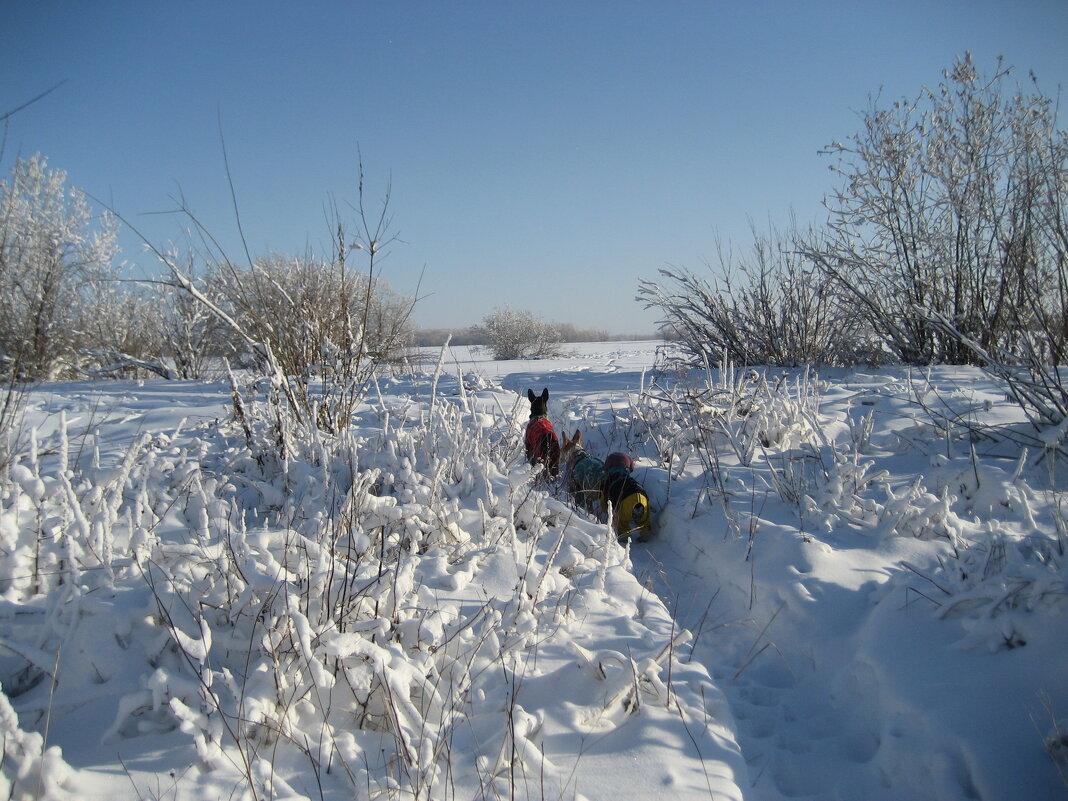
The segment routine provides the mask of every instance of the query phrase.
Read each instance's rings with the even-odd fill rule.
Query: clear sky
[[[870,95],[913,96],[967,49],[986,73],[1001,54],[1023,81],[1032,69],[1049,96],[1068,83],[1068,0],[1052,0],[654,2],[199,2],[0,0],[0,114],[63,80],[57,90],[9,119],[1,165],[6,176],[16,158],[41,152],[77,186],[109,203],[157,244],[180,239],[187,223],[167,211],[179,192],[235,260],[242,258],[220,145],[220,121],[244,229],[252,254],[329,252],[325,207],[334,199],[344,214],[356,199],[357,145],[363,153],[368,203],[376,204],[390,179],[397,242],[382,267],[393,288],[410,294],[424,272],[415,321],[419,327],[458,327],[476,323],[496,307],[527,309],[546,319],[621,333],[652,332],[657,317],[634,300],[639,281],[667,264],[701,270],[715,255],[715,236],[746,245],[750,222],[784,224],[793,210],[801,223],[820,219],[820,199],[836,184],[820,147],[856,132]],[[159,271],[132,235],[123,235],[124,257],[151,274]]]

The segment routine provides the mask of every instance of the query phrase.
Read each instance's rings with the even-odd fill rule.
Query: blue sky
[[[530,310],[546,319],[623,333],[652,332],[657,316],[634,300],[639,281],[667,264],[699,270],[715,258],[716,235],[745,247],[750,222],[785,224],[792,210],[802,223],[820,219],[820,200],[836,184],[820,147],[856,132],[870,95],[913,96],[967,49],[987,73],[1001,54],[1023,80],[1032,69],[1047,95],[1068,84],[1068,2],[985,2],[466,2],[72,2],[3,0],[0,4],[0,114],[62,80],[55,92],[10,118],[0,167],[7,175],[15,158],[41,152],[77,186],[109,203],[157,245],[181,238],[188,223],[167,211],[179,192],[235,260],[242,258],[220,145],[221,122],[245,234],[253,254],[328,252],[329,235],[324,208],[334,199],[344,215],[356,200],[357,146],[363,154],[368,204],[375,205],[391,179],[395,243],[381,273],[397,291],[411,293],[423,273],[415,320],[419,327],[460,327],[478,322],[496,306]],[[123,235],[124,257],[150,274],[159,270],[132,235]]]

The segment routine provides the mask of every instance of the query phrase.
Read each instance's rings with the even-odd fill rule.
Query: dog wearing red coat
[[[554,480],[558,476],[560,459],[560,444],[556,433],[547,416],[549,392],[545,387],[540,395],[536,395],[528,387],[528,397],[531,409],[524,439],[526,456],[529,464],[542,464],[549,478]]]

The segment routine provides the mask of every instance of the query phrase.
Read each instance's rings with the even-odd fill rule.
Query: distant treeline
[[[416,330],[413,336],[413,344],[418,347],[440,346],[450,337],[450,344],[455,346],[478,345],[490,345],[489,333],[481,325],[468,327],[451,329],[444,328]],[[581,329],[570,322],[552,325],[562,342],[585,342],[634,341],[661,338],[660,334],[636,335],[618,335],[597,329]]]

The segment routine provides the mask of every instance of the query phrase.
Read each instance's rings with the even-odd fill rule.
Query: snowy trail
[[[864,610],[856,611],[851,591],[806,580],[790,564],[804,562],[804,544],[795,540],[791,558],[779,553],[770,567],[732,584],[725,583],[718,561],[729,555],[748,568],[762,556],[756,547],[751,564],[745,562],[743,542],[731,549],[725,521],[711,514],[691,521],[668,510],[654,543],[632,547],[631,556],[638,580],[651,585],[682,627],[698,634],[686,658],[705,667],[727,697],[741,747],[751,775],[746,797],[759,801],[779,801],[783,799],[880,798],[879,789],[886,781],[872,762],[880,737],[875,679],[870,670],[851,666],[854,642],[864,625]],[[602,440],[602,448],[615,447],[605,433],[625,404],[623,394],[636,390],[642,377],[641,371],[619,371],[606,380],[605,375],[581,369],[557,373],[521,372],[507,376],[503,385],[520,393],[523,386],[544,383],[556,389],[559,417],[585,430],[587,441]],[[780,639],[780,630],[817,631],[828,626],[828,618],[833,618],[835,652],[818,654],[815,646]],[[676,486],[675,509],[691,508],[695,501]],[[765,586],[781,586],[766,599],[749,596],[764,593]],[[771,569],[784,575],[767,575]]]
[[[674,506],[663,518],[658,539],[646,546],[635,545],[631,551],[635,575],[652,586],[682,627],[698,634],[685,659],[703,665],[727,697],[742,752],[750,771],[746,797],[755,801],[783,801],[787,799],[901,798],[902,782],[891,783],[875,760],[882,734],[878,680],[870,666],[856,663],[854,655],[871,611],[866,598],[887,575],[866,568],[865,585],[851,589],[809,578],[796,567],[810,561],[806,551],[831,548],[818,542],[803,543],[784,527],[779,527],[775,556],[764,564],[763,531],[746,562],[747,542],[731,542],[723,515],[706,514],[691,521],[675,512],[694,505],[684,486],[675,486]],[[602,393],[587,393],[585,402],[571,395],[560,400],[562,406],[596,408],[605,404]],[[743,568],[741,573],[726,581],[723,559]],[[903,761],[918,764],[921,758],[904,754]],[[811,643],[797,632],[810,633]]]
[[[725,588],[710,554],[702,548],[708,538],[722,537],[722,532],[695,528],[683,534],[681,548],[668,541],[671,530],[649,550],[632,552],[636,573],[653,575],[658,592],[676,611],[680,625],[700,634],[690,657],[706,667],[728,699],[750,775],[747,798],[763,801],[796,798],[899,798],[900,786],[888,795],[884,777],[873,759],[880,744],[881,728],[877,680],[869,668],[855,662],[856,642],[867,621],[864,612],[856,610],[847,590],[805,582],[802,575],[784,576],[784,589],[750,607],[742,587]],[[820,647],[797,640],[795,631],[809,632]],[[834,618],[835,637],[818,634]]]

